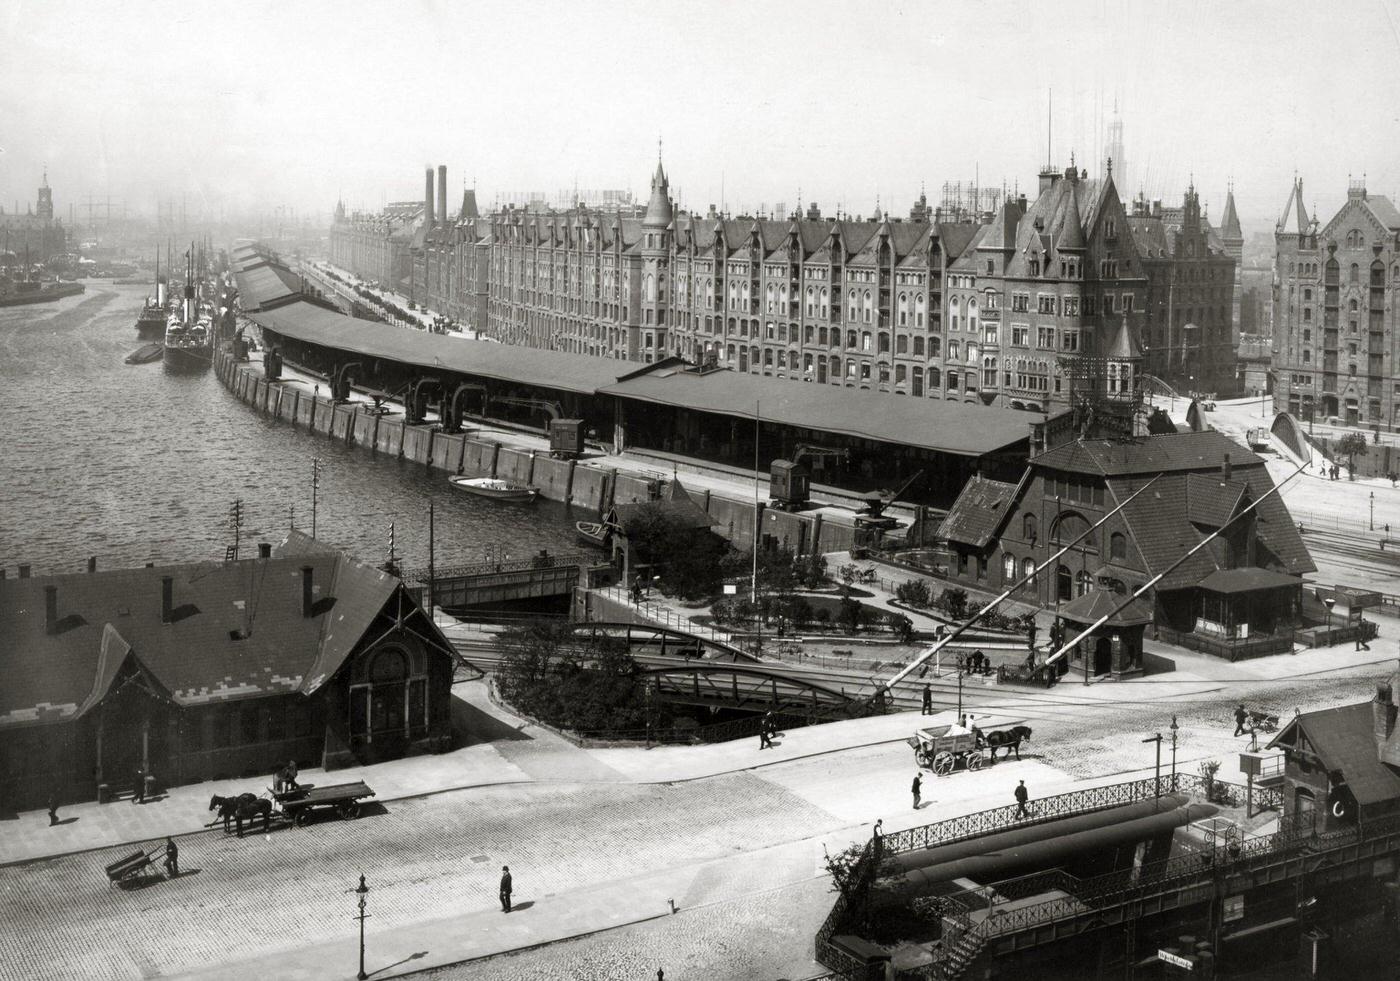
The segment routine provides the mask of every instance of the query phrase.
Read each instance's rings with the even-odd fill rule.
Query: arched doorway
[[[1108,674],[1112,666],[1112,644],[1109,637],[1099,636],[1095,642],[1093,660],[1093,672],[1096,676]]]
[[[426,658],[416,645],[396,641],[379,646],[357,660],[355,674],[350,689],[350,706],[351,740],[358,756],[367,760],[393,757],[401,754],[409,739],[427,733],[428,721]]]

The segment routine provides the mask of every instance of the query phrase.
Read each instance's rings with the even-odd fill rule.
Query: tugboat
[[[155,295],[146,299],[136,322],[138,336],[144,338],[161,336],[166,329],[167,319],[165,284],[160,280],[159,251],[157,249],[156,260]]]
[[[163,352],[164,367],[169,371],[194,372],[207,370],[212,366],[213,350],[212,321],[207,312],[200,310],[196,298],[192,249],[187,255],[187,275],[184,291],[184,300],[180,309],[171,314],[167,324]]]

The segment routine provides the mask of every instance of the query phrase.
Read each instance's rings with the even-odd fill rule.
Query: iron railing
[[[610,599],[635,610],[637,614],[655,623],[711,640],[737,650],[741,649],[734,636],[726,632],[717,630],[670,609],[647,601],[633,602],[629,590],[619,585],[600,588],[596,591]]]
[[[431,577],[438,581],[507,572],[527,571],[532,569],[571,566],[585,567],[606,564],[596,553],[574,552],[570,553],[545,553],[497,561],[489,561],[473,564],[435,567],[431,572]],[[430,578],[430,570],[426,568],[405,569],[401,577],[406,582],[428,583]]]

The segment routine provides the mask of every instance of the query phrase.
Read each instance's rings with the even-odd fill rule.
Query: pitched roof
[[[1283,212],[1277,224],[1278,229],[1285,233],[1306,234],[1309,230],[1309,221],[1302,197],[1302,179],[1296,179]]]
[[[1018,484],[993,480],[976,474],[963,488],[938,530],[939,537],[981,548],[985,546],[997,532],[1003,518],[1013,503]]]
[[[628,526],[644,515],[651,513],[660,513],[682,528],[694,530],[707,529],[719,523],[694,501],[678,480],[672,480],[661,498],[655,500],[623,503],[614,505],[611,515],[611,520],[622,527],[625,533]]]
[[[1367,207],[1382,226],[1392,231],[1400,229],[1400,213],[1389,199],[1382,195],[1372,195],[1368,194],[1364,200]]]
[[[1281,745],[1294,746],[1299,729],[1325,770],[1340,770],[1346,785],[1359,804],[1363,805],[1400,799],[1400,774],[1381,761],[1375,736],[1372,703],[1368,701],[1340,707],[1301,714],[1289,723],[1269,744],[1269,749]]]
[[[180,706],[281,693],[310,693],[341,664],[400,585],[398,580],[334,552],[222,563],[201,563],[0,581],[0,634],[10,640],[0,651],[6,684],[0,687],[0,726],[66,720],[101,698],[119,671],[133,660]],[[302,567],[312,568],[314,606],[311,618],[302,614]],[[46,624],[46,587],[54,587],[60,621],[52,634]],[[173,580],[172,622],[162,623],[162,578]]]
[[[1189,519],[1192,523],[1212,529],[1223,527],[1234,515],[1247,491],[1247,485],[1236,481],[1222,481],[1219,477],[1201,473],[1191,473],[1187,475],[1186,486]]]
[[[1136,329],[1129,323],[1128,316],[1124,314],[1111,340],[1104,350],[1102,356],[1106,358],[1122,360],[1133,360],[1143,358],[1143,352],[1139,342]]]
[[[1243,239],[1243,234],[1237,213],[1233,191],[1231,188],[1227,193],[1224,215],[1221,224],[1221,232],[1224,237],[1230,239]]]
[[[1254,567],[1239,568],[1218,570],[1200,581],[1199,588],[1221,594],[1237,594],[1282,588],[1292,588],[1300,585],[1300,580],[1296,577]]]
[[[1057,616],[1077,623],[1090,624],[1096,623],[1101,617],[1108,616],[1105,626],[1133,626],[1151,623],[1153,619],[1152,609],[1140,599],[1132,599],[1120,610],[1114,610],[1126,597],[1106,590],[1094,589],[1080,595],[1057,610]]]

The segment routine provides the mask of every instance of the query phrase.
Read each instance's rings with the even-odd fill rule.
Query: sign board
[[[737,595],[737,584],[733,583],[725,583],[723,586],[723,591],[724,595]]]
[[[1194,966],[1192,961],[1186,958],[1170,953],[1167,951],[1159,949],[1157,953],[1158,959],[1165,962],[1190,971]]]
[[[1240,920],[1244,918],[1244,895],[1226,897],[1223,904],[1223,922],[1228,922]]]

